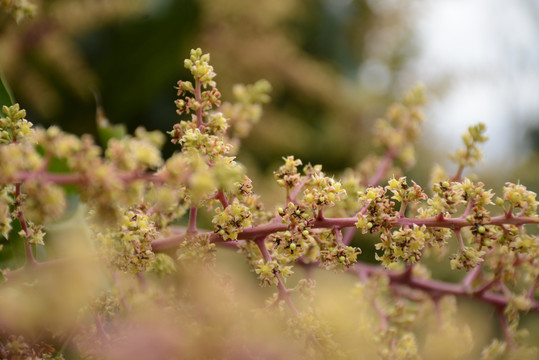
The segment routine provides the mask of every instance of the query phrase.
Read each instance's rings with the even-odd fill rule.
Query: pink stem
[[[437,217],[430,218],[393,218],[392,223],[393,227],[408,226],[415,224],[419,226],[448,228],[454,230],[474,225],[461,218],[447,218],[441,219]],[[289,230],[289,225],[278,222],[271,222],[271,223],[245,228],[242,232],[238,234],[238,240],[252,240],[259,237],[264,237],[274,233]],[[358,217],[352,217],[350,218],[325,218],[322,220],[313,221],[312,228],[340,228],[354,227]],[[512,217],[508,218],[504,215],[492,217],[490,222],[484,225],[493,225],[500,226],[506,224],[520,225],[529,224],[539,224],[539,219],[531,217]],[[186,237],[183,233],[175,236],[159,239],[152,242],[152,247],[162,250],[168,247],[175,246]],[[221,237],[216,233],[212,233],[209,240],[214,243],[218,243],[223,241]]]
[[[197,215],[197,207],[193,206],[190,209],[189,220],[189,224],[187,229],[187,233],[189,234],[196,233],[198,232],[196,223]]]
[[[460,165],[457,171],[457,172],[453,178],[451,178],[451,181],[460,181],[461,179],[462,174],[464,169],[464,166],[462,165]]]
[[[465,247],[462,237],[461,233],[460,228],[455,230],[455,234],[458,242],[459,248],[462,251],[464,251]]]
[[[279,274],[275,272],[275,276],[277,280],[278,284],[279,298],[283,299],[296,317],[299,313],[297,309],[292,301],[290,297],[289,290],[285,287],[283,282]],[[260,237],[254,240],[260,250],[264,259],[265,263],[272,261],[271,255],[269,253],[265,244],[265,237]]]
[[[221,204],[223,208],[229,207],[228,206],[229,204],[225,194],[224,194],[223,190],[220,190],[216,193],[215,197]]]
[[[456,284],[448,283],[431,279],[423,279],[412,276],[404,277],[402,273],[390,271],[385,269],[380,266],[358,263],[348,270],[358,275],[365,274],[368,276],[376,274],[382,274],[387,275],[391,283],[403,284],[413,288],[422,290],[434,298],[438,298],[444,295],[451,295],[464,298],[470,298],[478,300],[498,308],[507,306],[509,299],[504,295],[487,291],[470,293],[466,287],[461,284]],[[535,312],[539,312],[539,302],[532,300],[531,310]]]
[[[479,263],[471,272],[467,274],[467,276],[463,279],[462,284],[465,288],[470,289],[473,283],[477,277],[481,274],[483,266],[483,263]]]
[[[203,112],[202,105],[201,84],[199,79],[197,77],[195,87],[195,97],[196,101],[200,104],[200,106],[197,110],[197,128],[203,127],[202,110]]]
[[[396,157],[397,153],[395,148],[389,148],[385,154],[379,165],[375,174],[371,177],[366,185],[370,185],[374,186],[378,185],[391,166],[395,157]]]
[[[34,266],[39,265],[33,254],[31,243],[29,242],[30,232],[28,228],[26,218],[25,220],[24,214],[22,210],[22,204],[19,204],[19,210],[17,214],[18,219],[22,229],[25,234],[25,250],[27,262],[27,266]],[[21,184],[16,184],[15,197],[18,201],[21,195]]]

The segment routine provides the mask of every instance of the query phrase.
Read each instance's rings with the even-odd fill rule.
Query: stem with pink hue
[[[97,315],[94,315],[94,322],[96,329],[97,334],[99,338],[101,341],[102,345],[107,344],[109,341],[109,337],[104,328],[102,320],[99,314],[95,314]]]
[[[368,186],[377,186],[392,165],[395,158],[397,154],[397,150],[394,148],[389,148],[386,152],[383,159],[379,164],[376,173],[363,185]],[[352,239],[356,232],[356,228],[350,228],[345,232],[344,237],[343,244],[349,245]],[[402,216],[404,216],[406,205],[402,204],[400,211]],[[366,205],[361,209],[360,214],[364,213],[368,207],[368,205]]]
[[[462,283],[465,288],[471,291],[471,288],[473,283],[479,276],[482,272],[483,267],[483,263],[479,263],[472,271],[467,274]]]
[[[459,247],[460,250],[463,251],[464,251],[465,247],[462,237],[460,228],[459,228],[455,230],[455,233]]]
[[[197,128],[199,128],[200,129],[203,125],[202,110],[202,100],[201,87],[201,83],[199,79],[197,77],[195,87],[195,97],[196,101],[200,104],[200,106],[197,110],[196,114],[197,118]]]
[[[293,194],[288,195],[287,193],[287,202],[296,202],[296,199],[299,194],[304,187],[306,183],[310,180],[311,176],[312,175],[308,175],[295,187],[292,193]]]
[[[33,254],[32,247],[29,241],[30,234],[24,214],[22,210],[22,204],[18,204],[19,208],[17,215],[20,225],[25,234],[25,250],[27,263],[25,264],[28,266],[36,266],[38,263]],[[15,194],[16,201],[19,201],[21,194],[21,185],[20,183],[16,185]]]
[[[389,148],[386,152],[379,165],[376,172],[368,181],[367,186],[375,186],[381,181],[388,171],[393,163],[393,161],[397,154],[396,148]]]
[[[275,276],[279,284],[277,284],[279,293],[279,298],[285,301],[288,306],[296,316],[300,314],[292,301],[290,296],[289,291],[285,286],[279,274],[275,272]],[[267,263],[272,261],[271,255],[269,253],[265,244],[265,237],[260,237],[255,240],[255,244],[256,243],[261,252],[265,262]]]
[[[497,311],[498,318],[504,337],[504,339],[506,343],[510,349],[514,349],[515,347],[515,343],[514,343],[512,335],[507,322],[507,319],[504,313],[503,308],[498,308]]]
[[[447,228],[454,230],[454,231],[465,227],[469,227],[475,225],[460,217],[458,218],[441,218],[437,216],[428,218],[410,218],[392,217],[391,222],[393,227],[410,226],[416,225],[419,226]],[[245,228],[242,232],[238,234],[238,240],[252,240],[256,238],[267,236],[274,233],[289,230],[289,224],[272,222],[271,223]],[[523,217],[511,216],[510,214],[492,217],[488,223],[482,225],[491,225],[500,226],[508,224],[512,225],[539,224],[539,218],[529,217]],[[350,227],[354,227],[358,217],[351,217],[349,218],[324,218],[320,220],[315,220],[312,224],[312,228],[328,228],[326,229],[334,228],[341,229]],[[177,245],[185,238],[184,233],[173,236],[156,240],[152,244],[152,248],[160,250]],[[216,233],[212,233],[209,240],[214,243],[223,242],[223,239]]]
[[[198,233],[196,222],[197,216],[197,207],[193,206],[190,209],[189,220],[189,224],[187,230],[187,234],[194,234]]]
[[[389,278],[391,284],[400,284],[421,290],[427,293],[434,299],[440,298],[445,295],[451,295],[463,298],[468,298],[475,299],[488,304],[498,309],[506,307],[508,303],[507,297],[503,295],[487,291],[481,291],[481,287],[478,291],[470,291],[464,283],[456,284],[439,281],[431,279],[423,279],[404,272],[396,272],[385,269],[380,266],[361,263],[358,263],[349,269],[349,271],[359,276],[369,276],[377,274],[383,274]],[[530,311],[539,312],[539,302],[532,300]]]
[[[216,193],[214,198],[220,202],[223,208],[223,209],[227,207],[228,207],[229,203],[223,190],[220,190]]]
[[[459,181],[461,180],[462,172],[463,174],[464,166],[462,165],[460,165],[458,169],[456,174],[451,179],[451,181]]]

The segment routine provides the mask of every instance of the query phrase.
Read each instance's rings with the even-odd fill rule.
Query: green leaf
[[[0,108],[4,105],[9,106],[14,104],[15,103],[14,98],[5,80],[3,75],[0,70]]]
[[[111,138],[120,139],[126,136],[127,132],[127,127],[123,124],[107,124],[102,126],[98,126],[98,134],[102,144],[107,147],[108,142]]]

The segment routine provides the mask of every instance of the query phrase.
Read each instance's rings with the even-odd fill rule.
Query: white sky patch
[[[487,124],[487,134],[491,140],[485,145],[485,162],[490,163],[514,163],[519,151],[523,151],[524,124],[539,124],[539,22],[535,20],[539,13],[539,6],[527,5],[525,0],[434,0],[420,3],[418,7],[417,25],[421,53],[419,61],[413,64],[413,71],[418,79],[427,84],[435,84],[445,77],[451,79],[449,91],[437,101],[432,101],[427,110],[428,118],[427,131],[436,139],[452,150],[460,145],[460,136],[469,126],[481,121]]]

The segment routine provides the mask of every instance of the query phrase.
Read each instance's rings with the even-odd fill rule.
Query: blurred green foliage
[[[0,65],[19,100],[28,110],[30,119],[36,123],[55,124],[72,133],[96,133],[93,88],[101,96],[105,112],[111,123],[125,123],[132,132],[139,124],[151,129],[169,130],[176,121],[173,84],[186,75],[181,61],[190,48],[201,47],[212,54],[212,61],[219,72],[218,82],[225,99],[231,99],[231,90],[234,83],[251,83],[261,78],[267,78],[274,87],[273,100],[262,122],[244,144],[239,158],[271,171],[284,155],[293,154],[311,162],[322,163],[327,171],[337,171],[355,164],[364,154],[368,146],[367,124],[382,114],[386,106],[393,98],[401,95],[399,89],[393,94],[400,70],[415,51],[407,17],[409,2],[326,0],[293,1],[285,0],[254,2],[247,0],[135,0],[84,1],[56,0],[38,2],[37,16],[17,24],[4,13],[0,19]],[[382,64],[390,74],[390,82],[382,91],[365,88],[357,78],[362,65],[373,59]],[[174,149],[170,144],[164,151],[171,153]]]
[[[4,106],[4,105],[8,106],[13,104],[14,103],[12,94],[7,84],[3,78],[3,76],[0,72],[0,106]]]

